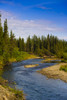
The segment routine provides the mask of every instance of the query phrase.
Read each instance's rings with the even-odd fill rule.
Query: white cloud
[[[60,39],[62,39],[67,40],[67,35],[66,37],[64,36],[62,37],[61,35]]]
[[[13,14],[7,11],[1,10],[0,11],[0,12],[2,16],[2,20],[6,19],[6,18],[11,20],[12,19],[16,18]]]
[[[13,5],[13,2],[4,0],[0,0],[0,3],[11,5]]]
[[[21,37],[25,38],[26,39],[29,35],[32,36],[35,34],[39,36],[43,35],[47,35],[49,32],[51,34],[57,32],[55,33],[59,32],[59,33],[63,31],[63,29],[61,28],[59,28],[50,21],[44,20],[22,20],[18,19],[12,14],[8,12],[1,10],[2,16],[2,20],[3,22],[6,17],[8,19],[8,23],[9,31],[12,30],[13,30],[14,33],[17,38],[20,36]]]

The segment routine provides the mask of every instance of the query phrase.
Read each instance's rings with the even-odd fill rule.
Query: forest
[[[5,64],[6,64],[10,61],[11,57],[13,59],[17,59],[17,61],[24,59],[24,55],[25,56],[29,55],[28,56],[32,54],[36,54],[35,55],[43,57],[44,56],[48,56],[52,57],[50,56],[55,56],[59,58],[62,58],[67,59],[67,41],[58,39],[56,36],[50,35],[48,33],[47,37],[43,36],[42,37],[38,37],[35,35],[31,38],[29,35],[27,39],[25,42],[24,38],[19,37],[19,39],[16,39],[12,31],[12,29],[10,33],[8,31],[7,19],[5,19],[4,24],[2,27],[1,18],[0,19],[0,63],[1,61]]]

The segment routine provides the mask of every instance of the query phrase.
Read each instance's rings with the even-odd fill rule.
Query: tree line
[[[17,45],[20,51],[26,51],[27,52],[36,54],[40,56],[49,55],[47,56],[56,55],[59,57],[63,57],[63,52],[66,52],[67,50],[67,42],[63,40],[59,40],[56,36],[53,36],[48,34],[47,37],[42,36],[41,38],[36,36],[35,34],[31,39],[30,36],[28,37],[26,42],[25,43],[23,38],[19,38],[17,41],[18,44]]]
[[[21,51],[27,52],[31,54],[35,54],[40,56],[44,56],[45,55],[50,56],[55,55],[59,57],[63,57],[63,52],[67,52],[67,41],[61,40],[60,40],[55,36],[49,35],[48,33],[47,37],[43,36],[41,37],[37,37],[35,34],[31,39],[30,36],[28,37],[26,42],[25,43],[24,38],[19,37],[19,39],[16,39],[11,29],[10,36],[8,31],[7,18],[4,22],[4,24],[2,28],[1,17],[0,18],[0,56],[3,56],[3,59],[4,63],[8,62],[8,60],[9,58],[18,56],[19,52],[23,52]]]

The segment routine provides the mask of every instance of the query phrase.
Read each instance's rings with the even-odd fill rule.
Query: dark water
[[[24,90],[24,92],[26,95],[26,100],[67,100],[67,83],[64,82],[58,79],[59,80],[49,79],[47,80],[46,76],[44,76],[36,72],[36,71],[49,66],[54,65],[54,63],[41,63],[39,62],[43,59],[29,59],[31,60],[27,60],[20,62],[11,64],[13,65],[9,67],[11,68],[9,69],[4,71],[3,76],[4,78],[9,80],[10,81],[15,81],[16,83],[16,85],[10,85],[13,87],[15,86],[17,89]],[[24,68],[24,65],[28,65],[29,64],[39,64],[39,66],[35,68]]]

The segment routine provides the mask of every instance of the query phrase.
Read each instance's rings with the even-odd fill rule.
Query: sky
[[[64,39],[67,40],[67,0],[0,0],[0,12],[2,15],[2,24],[7,17],[8,22],[9,34],[11,30],[12,30],[16,37],[17,38],[22,37],[26,39],[30,34],[31,38],[35,33],[38,36],[43,36],[41,35],[47,36],[47,34],[48,34],[52,35],[51,34],[56,36],[60,39]]]

